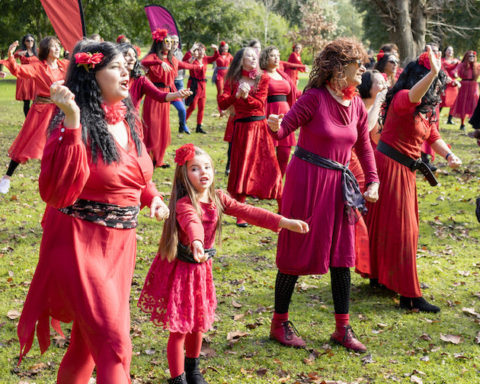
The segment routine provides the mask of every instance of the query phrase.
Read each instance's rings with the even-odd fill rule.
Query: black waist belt
[[[177,249],[177,253],[176,258],[181,261],[189,263],[198,264],[200,264],[193,258],[193,254],[190,248],[178,242]],[[205,249],[204,252],[207,256],[207,260],[215,256],[216,254],[216,250],[215,248],[211,248],[209,249]]]
[[[377,150],[387,156],[410,169],[413,172],[418,169],[427,179],[431,186],[437,186],[438,182],[434,175],[428,166],[420,159],[413,159],[405,155],[389,145],[380,140],[377,146]]]
[[[266,118],[266,116],[248,116],[250,117],[236,119],[233,121],[237,123],[242,122],[251,122],[265,120]]]
[[[191,76],[190,75],[189,80],[194,80],[198,82],[207,82],[207,79],[199,79]]]
[[[267,102],[270,103],[276,102],[287,101],[287,96],[285,95],[272,95],[267,97]]]
[[[216,67],[217,70],[226,70],[230,67]]]
[[[166,88],[171,89],[171,87],[162,82],[154,82],[153,84],[157,87],[162,88]]]

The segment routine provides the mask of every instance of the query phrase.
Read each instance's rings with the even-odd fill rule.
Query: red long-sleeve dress
[[[16,81],[16,94],[15,98],[20,101],[27,100],[34,100],[36,95],[35,81],[33,79],[25,78],[18,77]],[[29,64],[35,62],[39,62],[38,56],[31,56],[21,55],[15,54],[14,57],[19,59],[22,65]]]
[[[451,108],[453,105],[458,95],[459,90],[458,85],[453,85],[451,82],[446,85],[445,93],[442,96],[442,102],[440,105],[441,109],[443,107]],[[453,81],[457,78],[457,69],[460,62],[456,59],[454,59],[450,62],[448,62],[442,57],[442,68],[449,78]]]
[[[298,65],[300,67],[293,67],[285,65],[285,70],[286,74],[290,76],[295,85],[298,81],[298,71],[305,72],[306,68],[305,65],[303,65],[300,54],[296,52],[292,52],[290,56],[289,55],[288,63],[290,63]]]
[[[171,144],[170,121],[169,117],[170,107],[169,103],[159,102],[147,95],[146,96],[144,102],[142,115],[144,124],[144,142],[155,166],[162,166],[166,148]],[[190,69],[195,67],[194,65],[180,61],[173,56],[170,63],[165,56],[162,60],[154,53],[146,56],[140,63],[147,68],[147,77],[163,92],[177,92],[174,81],[178,73],[178,69]],[[172,70],[168,72],[164,71],[162,67],[162,63],[166,63]]]
[[[139,308],[150,315],[150,319],[156,326],[162,326],[172,332],[184,333],[205,332],[209,330],[214,320],[214,316],[217,303],[212,274],[212,265],[213,259],[197,264],[185,262],[175,259],[171,262],[163,259],[159,251],[149,271],[138,303]],[[183,245],[190,246],[195,239],[201,241],[206,249],[214,247],[217,221],[218,217],[215,203],[199,203],[202,214],[201,218],[194,208],[189,197],[185,196],[176,202],[176,217],[179,240]],[[222,191],[216,191],[223,206],[225,214],[241,218],[254,225],[277,231],[281,216],[263,209],[239,203]]]
[[[19,163],[24,163],[30,159],[41,159],[47,136],[47,132],[50,121],[55,112],[56,106],[52,103],[39,101],[33,103],[21,129],[8,151],[8,156],[13,160]],[[5,61],[6,66],[12,74],[18,78],[32,79],[35,83],[37,96],[47,99],[50,97],[50,87],[53,82],[65,79],[67,67],[69,62],[65,60],[57,60],[58,68],[54,69],[49,66],[46,61],[38,61],[23,65],[18,65],[13,57],[12,57]]]
[[[283,231],[279,235],[277,250],[277,266],[280,272],[293,275],[324,274],[328,272],[329,267],[353,267],[355,263],[355,245],[354,226],[349,221],[344,212],[345,208],[341,183],[342,172],[321,167],[300,159],[294,155],[287,168],[285,186],[282,198],[281,212],[283,216],[303,220],[309,224],[310,231],[307,235]],[[280,130],[275,134],[280,140],[301,126],[297,146],[317,155],[345,164],[349,163],[353,146],[365,172],[366,183],[378,181],[373,153],[368,132],[367,112],[360,97],[354,97],[348,107],[342,105],[333,98],[325,87],[308,89],[297,101],[283,119]]]
[[[139,111],[140,103],[144,95],[147,95],[151,98],[161,103],[166,102],[166,97],[168,94],[168,92],[164,92],[159,90],[149,79],[144,76],[140,76],[136,78],[131,78],[129,82],[129,91],[131,98],[133,104],[136,110]]]
[[[186,113],[187,121],[197,106],[198,104],[197,122],[198,126],[202,124],[203,120],[206,101],[206,72],[208,68],[208,64],[215,62],[219,56],[218,50],[216,50],[213,56],[204,56],[202,60],[203,66],[199,66],[200,62],[196,59],[191,63],[196,65],[196,69],[190,69],[190,76],[188,80],[187,87],[191,89],[192,87],[192,78],[197,79],[197,86],[196,93],[191,103],[188,107]],[[190,51],[187,51],[183,58],[183,62],[188,62],[192,56]]]
[[[235,119],[232,146],[230,172],[228,182],[228,191],[232,196],[245,195],[255,196],[261,199],[275,199],[281,197],[282,189],[282,181],[281,172],[276,157],[274,140],[267,126],[266,119],[248,122],[241,122],[237,120],[254,116],[265,116],[265,106],[267,97],[269,76],[264,72],[255,89],[251,89],[247,99],[235,97],[238,87],[238,82],[234,83],[232,88],[228,80],[225,84],[223,94],[218,97],[219,106],[224,110],[233,105],[235,110]]]
[[[217,96],[223,93],[224,82],[225,76],[232,61],[234,57],[228,52],[222,52],[216,60],[216,77],[215,84],[217,88]]]
[[[73,320],[78,327],[93,357],[106,352],[104,348],[110,348],[118,357],[128,375],[131,356],[129,297],[136,256],[136,229],[118,229],[83,220],[60,212],[58,208],[69,206],[79,199],[83,199],[123,206],[148,206],[158,193],[151,179],[153,172],[152,163],[143,144],[141,155],[137,154],[135,144],[130,136],[127,150],[117,145],[120,161],[107,165],[99,154],[97,164],[92,163],[90,148],[84,144],[81,138],[81,129],[66,129],[60,126],[53,131],[45,147],[39,182],[40,193],[47,206],[42,223],[43,233],[38,264],[27,296],[17,329],[23,357],[28,351],[33,343],[35,328],[42,353],[47,349],[50,343],[49,317],[54,325],[58,325],[58,321],[69,322]]]
[[[479,99],[479,86],[477,82],[480,64],[478,63],[472,63],[476,68],[476,75],[471,64],[461,62],[458,67],[458,75],[461,79],[461,86],[458,95],[452,108],[450,114],[455,117],[464,118],[472,115]]]
[[[375,157],[380,180],[379,199],[375,204],[367,203],[368,211],[366,219],[370,240],[370,277],[378,278],[378,282],[401,295],[408,297],[421,297],[421,292],[418,280],[416,265],[416,258],[419,230],[418,209],[416,185],[416,173],[375,149]],[[410,102],[408,94],[410,90],[401,90],[394,97],[389,108],[380,139],[403,154],[415,159],[419,158],[422,143],[426,141],[431,144],[440,139],[439,133],[427,119],[421,115],[414,116],[414,111],[418,104]]]

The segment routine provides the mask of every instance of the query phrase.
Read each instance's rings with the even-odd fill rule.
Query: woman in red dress
[[[296,87],[298,83],[298,71],[305,72],[306,69],[302,62],[301,57],[301,52],[303,47],[300,43],[295,43],[292,48],[292,52],[288,59],[288,63],[296,64],[300,67],[296,68],[292,67],[285,67],[285,72],[291,79]]]
[[[477,56],[475,51],[470,50],[465,53],[461,63],[458,66],[457,72],[459,77],[462,79],[460,89],[458,95],[452,108],[451,109],[451,115],[455,117],[459,117],[461,121],[460,129],[464,131],[465,127],[464,122],[466,117],[472,116],[479,99],[479,86],[477,80],[480,74],[480,65],[477,61]]]
[[[56,330],[61,332],[59,322],[73,322],[70,345],[60,365],[57,377],[58,384],[87,383],[96,366],[96,382],[100,384],[126,384],[130,382],[129,370],[132,352],[130,332],[129,295],[135,262],[137,217],[141,207],[150,206],[151,217],[164,218],[168,216],[168,210],[151,180],[153,169],[151,161],[141,139],[141,127],[132,104],[121,101],[128,97],[128,74],[123,56],[112,43],[80,42],[75,49],[65,86],[55,83],[51,88],[51,100],[62,110],[52,122],[50,135],[43,156],[39,184],[41,197],[48,204],[42,222],[44,228],[38,263],[18,325],[18,334],[23,358],[33,343],[35,328],[42,353],[48,348],[50,341],[49,318]]]
[[[197,66],[177,60],[173,54],[172,47],[172,41],[167,35],[167,30],[163,29],[157,29],[152,34],[153,42],[149,52],[145,58],[141,61],[142,65],[147,68],[147,76],[152,83],[161,91],[166,92],[176,92],[174,81],[177,75],[179,68],[193,69],[199,66]],[[169,116],[170,110],[170,104],[159,102],[147,95],[145,98],[143,107],[144,139],[145,144],[155,166],[169,167],[163,161],[165,152],[171,141],[170,122]]]
[[[21,78],[19,76],[16,83],[16,100],[23,101],[24,105],[24,112],[26,118],[30,107],[30,101],[34,100],[36,95],[35,84],[34,80]],[[31,34],[27,34],[22,39],[20,46],[20,50],[15,53],[14,57],[19,59],[21,64],[29,64],[38,61],[38,54],[35,42],[35,37]]]
[[[281,232],[278,239],[276,263],[278,270],[275,287],[275,310],[272,321],[270,337],[284,345],[298,347],[306,346],[305,342],[295,331],[289,319],[288,309],[295,285],[300,275],[325,274],[330,270],[332,290],[335,312],[336,331],[331,335],[331,340],[357,352],[365,352],[366,348],[355,336],[349,323],[350,267],[355,266],[355,249],[354,226],[357,210],[365,211],[365,203],[354,177],[347,168],[354,145],[365,173],[367,188],[364,194],[365,199],[373,202],[378,199],[378,182],[373,153],[368,135],[367,114],[363,102],[356,96],[356,86],[360,84],[362,74],[365,70],[362,63],[367,56],[363,46],[355,40],[344,38],[330,42],[315,59],[306,90],[282,120],[282,115],[269,115],[268,124],[279,140],[300,127],[297,148],[287,168],[285,186],[282,201],[281,214],[303,220],[309,224],[310,233],[299,236]]]
[[[445,91],[442,97],[442,102],[440,105],[440,110],[445,107],[450,109],[454,104],[459,92],[459,84],[456,80],[457,74],[457,69],[459,64],[459,60],[454,57],[454,52],[453,47],[449,46],[444,50],[444,57],[442,57],[442,69],[447,75],[447,83]],[[453,124],[451,112],[448,116],[447,124]]]
[[[218,97],[218,103],[223,110],[233,105],[235,110],[234,132],[233,133],[230,172],[228,182],[228,192],[239,201],[243,203],[248,195],[257,197],[261,199],[277,199],[281,197],[282,187],[282,180],[281,173],[275,153],[275,146],[273,138],[268,131],[265,114],[265,107],[268,90],[269,75],[258,72],[258,57],[254,49],[248,47],[237,51],[227,74],[223,94]],[[237,219],[237,225],[246,226],[245,222]]]
[[[270,77],[268,88],[266,115],[275,114],[286,114],[293,105],[300,94],[297,90],[296,85],[290,77],[286,73],[279,70],[280,60],[280,54],[278,49],[272,45],[262,50],[260,57],[260,68],[266,72]],[[290,157],[291,147],[296,145],[295,135],[293,132],[282,140],[275,140],[277,159],[281,170],[282,178],[285,174],[288,162]]]
[[[216,67],[215,65],[212,81],[217,87],[217,97],[223,93],[224,81],[225,76],[232,61],[233,57],[229,52],[229,45],[225,41],[221,41],[219,47],[219,57],[215,60]],[[219,111],[221,115],[223,115],[223,111],[219,107]]]
[[[39,44],[39,60],[30,64],[18,65],[15,60],[14,54],[19,42],[11,43],[8,53],[8,59],[4,63],[11,73],[18,78],[31,79],[35,82],[37,95],[20,131],[8,151],[8,155],[11,159],[7,172],[0,181],[0,193],[6,194],[10,188],[10,180],[16,168],[30,159],[41,159],[47,136],[47,129],[56,107],[51,101],[49,89],[52,83],[64,79],[68,61],[59,60],[60,52],[60,44],[57,38],[49,36],[43,39]]]
[[[206,56],[205,51],[205,46],[201,43],[195,43],[191,50],[186,53],[183,58],[183,62],[188,62],[196,65],[196,69],[190,69],[190,76],[188,80],[187,87],[194,93],[184,101],[188,107],[186,113],[186,121],[190,116],[198,105],[196,133],[206,134],[207,132],[203,130],[202,125],[206,100],[206,72],[209,64],[213,63],[219,57],[218,48],[216,45],[211,45],[215,52],[213,56]]]
[[[434,127],[436,119],[436,107],[441,101],[441,94],[446,82],[446,75],[441,70],[441,60],[434,53],[428,45],[427,52],[423,53],[418,60],[408,64],[400,76],[395,86],[387,93],[383,127],[375,155],[380,181],[380,198],[376,204],[367,204],[368,210],[366,218],[370,240],[370,254],[371,258],[370,278],[378,279],[378,283],[400,294],[400,308],[429,312],[438,312],[440,308],[427,302],[422,296],[417,274],[416,261],[419,227],[416,181],[417,162],[423,141],[427,141],[436,153],[445,158],[451,167],[457,167],[462,163],[450,150]]]

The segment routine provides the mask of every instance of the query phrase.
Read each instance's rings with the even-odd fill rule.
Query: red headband
[[[160,42],[163,41],[168,34],[168,31],[165,29],[157,28],[156,30],[152,32],[152,37],[156,42]]]
[[[377,55],[377,62],[378,62],[383,58],[385,54],[383,50],[380,50],[378,54]]]
[[[195,154],[195,148],[194,144],[189,143],[182,146],[176,150],[175,159],[174,161],[180,166],[184,165],[186,162],[194,158]]]

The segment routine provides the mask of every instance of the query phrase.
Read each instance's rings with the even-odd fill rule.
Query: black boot
[[[168,384],[188,384],[188,383],[186,379],[185,372],[180,375],[174,378],[168,379]]]
[[[189,384],[208,384],[205,380],[199,368],[199,358],[187,358],[186,356],[185,361],[185,365],[186,383]]]
[[[476,212],[475,210],[477,219],[480,223],[480,198],[477,198],[476,201]]]
[[[202,125],[201,124],[197,124],[196,130],[196,134],[197,133],[207,134],[207,132],[202,129]]]
[[[465,125],[463,124],[460,125],[460,130],[463,131],[465,131]]]
[[[400,308],[417,311],[421,312],[425,312],[438,313],[440,310],[440,308],[427,302],[423,297],[412,298],[400,296]]]
[[[447,123],[445,124],[452,125],[454,124],[452,120],[453,116],[452,118],[452,115],[449,114],[448,116]]]

